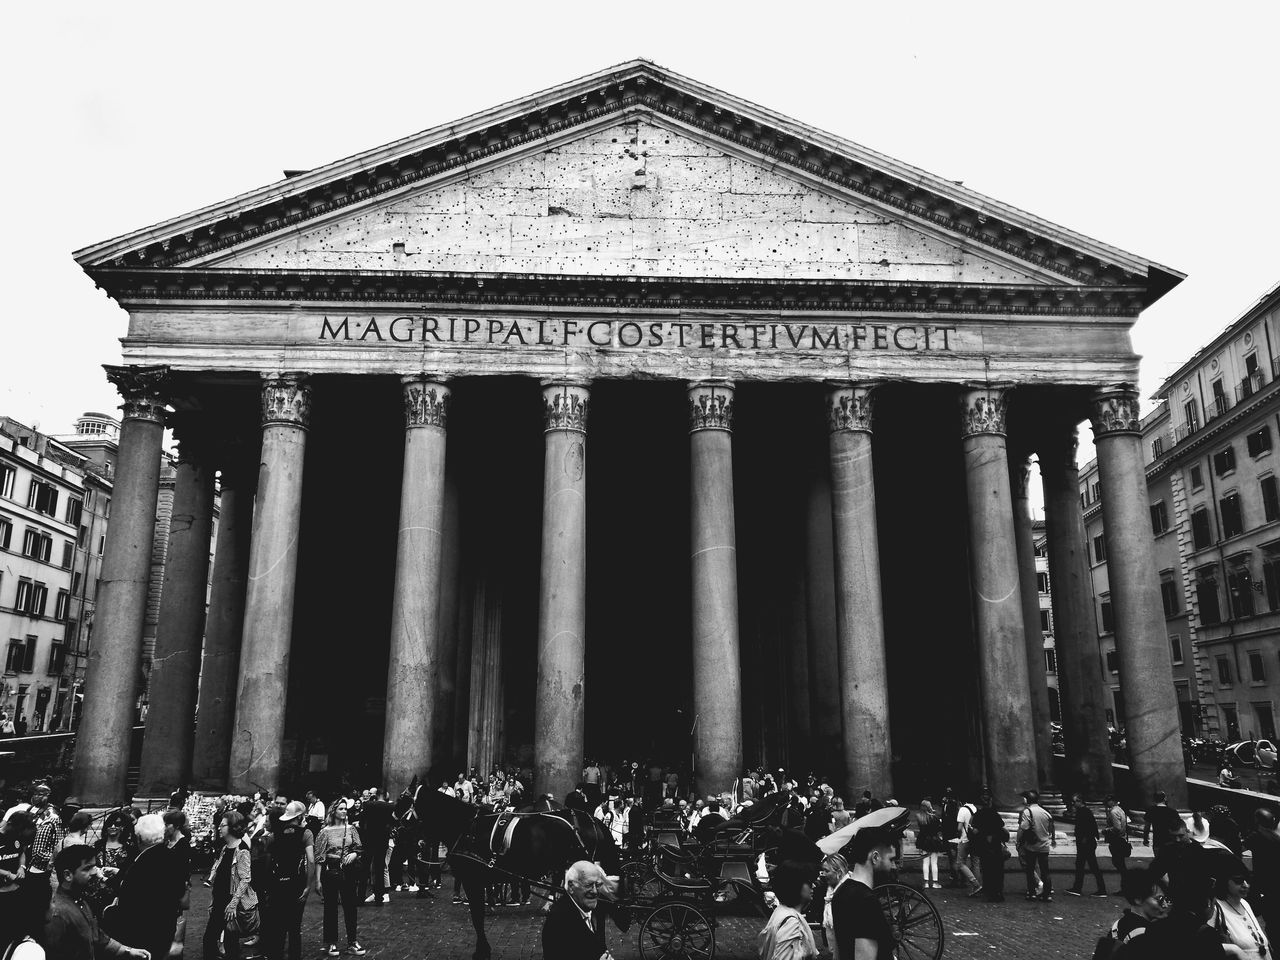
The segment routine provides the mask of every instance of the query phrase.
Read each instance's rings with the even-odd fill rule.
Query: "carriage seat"
[[[716,886],[714,881],[701,877],[687,877],[666,873],[659,865],[655,864],[655,873],[664,885],[676,890],[684,892],[698,893],[710,891]]]

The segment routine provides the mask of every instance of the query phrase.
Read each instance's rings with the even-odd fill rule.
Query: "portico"
[[[537,791],[563,796],[576,781],[584,752],[614,751],[619,739],[689,766],[701,792],[728,790],[744,763],[815,765],[853,792],[928,788],[940,762],[949,779],[989,782],[1006,803],[1050,767],[1036,736],[1008,451],[1057,442],[1061,429],[1035,411],[1068,409],[1096,421],[1105,495],[1124,522],[1145,515],[1129,330],[1141,309],[1180,280],[1177,274],[639,60],[76,254],[84,269],[130,313],[119,382],[126,401],[119,484],[138,509],[113,518],[105,565],[131,576],[126,545],[144,537],[161,406],[206,414],[254,399],[262,414],[239,431],[258,452],[255,489],[227,443],[202,448],[201,471],[217,470],[253,517],[247,548],[236,541],[248,522],[222,523],[196,728],[234,716],[226,786],[245,790],[297,781],[315,762],[376,767],[389,789],[469,763],[530,762]],[[1108,544],[1132,574],[1112,588],[1126,687],[1136,779],[1177,793],[1174,686],[1144,679],[1136,666],[1165,646],[1151,626],[1154,573],[1137,530]],[[90,670],[74,790],[87,801],[120,799],[121,685],[137,673],[136,596],[123,588],[102,598],[95,644],[114,669]],[[169,778],[191,769],[191,738],[179,723],[147,732]],[[162,608],[186,625],[202,595],[186,588]],[[942,695],[958,709],[945,731],[919,702]],[[952,561],[932,570],[920,562],[921,537]],[[809,683],[793,680],[796,637],[804,638]],[[460,717],[469,717],[466,755],[450,745]],[[226,701],[228,663],[236,670],[234,709]],[[921,610],[929,578],[946,580]],[[222,538],[244,559],[221,557]]]

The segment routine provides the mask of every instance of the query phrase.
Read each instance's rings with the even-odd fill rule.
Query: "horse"
[[[514,878],[536,881],[550,873],[561,871],[580,859],[598,862],[607,875],[614,876],[620,871],[620,856],[609,832],[588,815],[569,810],[505,814],[486,813],[461,800],[421,784],[414,793],[412,805],[418,819],[450,848],[446,859],[465,892],[476,938],[473,960],[488,960],[492,953],[484,931],[486,885],[508,881]],[[545,884],[549,893],[555,888]]]

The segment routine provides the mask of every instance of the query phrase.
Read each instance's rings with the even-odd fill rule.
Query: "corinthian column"
[[[742,738],[736,541],[732,463],[733,386],[723,381],[702,381],[689,385],[691,456],[691,548],[695,730],[694,739],[695,782],[699,794],[719,794],[730,789],[741,768]]]
[[[77,737],[71,792],[88,806],[106,806],[123,802],[127,793],[127,775],[131,734],[137,702],[142,640],[158,492],[168,369],[163,367],[107,367],[107,375],[125,397],[112,501],[112,517],[106,536],[96,609],[94,639],[89,651],[86,672],[84,709]]]
[[[265,376],[262,391],[262,440],[257,497],[253,519],[243,632],[244,638],[236,700],[236,715],[229,774],[229,789],[246,794],[257,788],[276,789],[281,783],[281,751],[284,729],[292,632],[305,445],[310,413],[310,389],[302,375]]]
[[[1179,718],[1150,527],[1149,503],[1142,452],[1139,406],[1136,392],[1127,386],[1099,391],[1095,398],[1092,420],[1101,485],[1104,528],[1120,675],[1126,714],[1126,733],[1137,798],[1150,796],[1155,789],[1166,791],[1171,806],[1184,807],[1187,801],[1186,779],[1181,746]]]
[[[209,424],[181,415],[176,427],[180,445],[160,606],[158,629],[150,679],[150,693],[141,760],[139,793],[143,796],[166,796],[189,781],[191,775],[197,695],[205,619],[214,490],[214,467],[210,455]]]
[[[559,800],[572,790],[581,777],[584,743],[584,670],[586,618],[586,475],[585,446],[589,399],[588,386],[574,382],[548,382],[543,389],[545,440],[544,487],[538,642],[538,669],[535,711],[535,788],[538,793],[551,793]]]
[[[446,427],[450,391],[443,383],[424,376],[402,377],[406,425],[396,572],[394,588],[383,758],[383,785],[393,792],[407,787],[414,776],[428,776],[433,764],[436,684],[440,661],[440,571],[443,522]]]
[[[1044,487],[1055,644],[1065,750],[1069,782],[1062,785],[1066,789],[1082,791],[1088,798],[1102,796],[1113,787],[1112,760],[1103,699],[1107,689],[1101,668],[1088,549],[1080,497],[1080,486],[1077,462],[1077,431],[1074,422],[1050,424],[1038,456]]]
[[[985,758],[988,783],[999,806],[1013,805],[1020,790],[1037,788],[1037,773],[1015,534],[1005,435],[1006,401],[1003,390],[988,387],[966,391],[962,399],[962,437],[970,515],[971,559],[983,715]]]
[[[828,414],[840,693],[843,715],[846,797],[858,797],[865,788],[886,796],[893,794],[885,647],[872,450],[872,387],[850,384],[835,387],[828,392]]]

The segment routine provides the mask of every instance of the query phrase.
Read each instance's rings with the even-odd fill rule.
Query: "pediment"
[[[1037,273],[938,231],[913,227],[879,204],[857,202],[675,130],[646,117],[635,117],[545,150],[478,170],[444,185],[424,187],[310,227],[204,262],[203,266],[238,269],[428,271],[578,275],[869,280],[957,283],[1035,283]]]
[[[1181,274],[1028,214],[941,178],[734,97],[639,59],[76,252],[76,260],[98,279],[125,271],[245,269],[395,271],[781,279],[1126,288],[1149,304],[1181,280]]]

